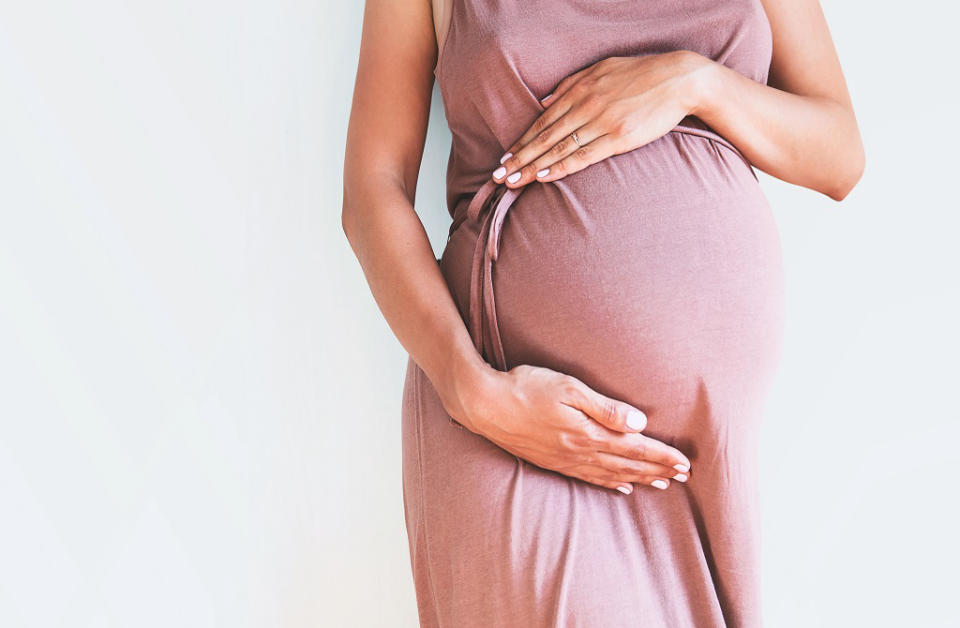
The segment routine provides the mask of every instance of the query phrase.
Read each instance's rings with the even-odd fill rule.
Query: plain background
[[[416,626],[416,609],[402,509],[399,412],[406,355],[381,316],[340,227],[342,158],[360,36],[361,2],[88,1],[0,3],[0,626],[231,626]],[[823,4],[846,74],[866,144],[867,168],[860,185],[841,203],[759,173],[781,229],[788,280],[788,318],[783,361],[767,409],[762,440],[765,612],[768,626],[957,626],[958,505],[956,500],[960,319],[957,172],[956,14],[948,3],[828,1]],[[449,222],[442,195],[449,138],[437,90],[416,205],[439,255]]]

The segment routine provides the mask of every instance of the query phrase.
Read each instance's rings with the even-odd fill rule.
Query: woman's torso
[[[527,184],[504,219],[493,276],[496,320],[508,367],[523,363],[545,366],[577,376],[605,394],[621,398],[650,412],[691,402],[705,381],[752,384],[764,378],[777,358],[782,317],[782,272],[777,227],[753,170],[736,148],[697,118],[687,116],[672,131],[645,146],[612,156],[555,182]],[[770,29],[760,0],[677,0],[650,2],[631,0],[452,0],[436,70],[452,139],[447,175],[447,201],[455,226],[441,259],[441,268],[465,321],[469,319],[472,271],[480,225],[463,219],[472,196],[489,178],[501,155],[544,110],[538,102],[564,77],[605,57],[663,53],[681,48],[698,52],[759,82],[766,82],[771,52]],[[681,419],[656,422],[657,429],[672,439],[694,436]]]

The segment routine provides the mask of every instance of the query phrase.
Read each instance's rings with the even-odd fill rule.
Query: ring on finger
[[[553,164],[544,167],[535,173],[538,178],[549,176],[551,165],[561,162],[565,158],[572,154],[593,140],[581,138],[577,131],[575,131],[566,137],[570,137],[576,145],[575,150],[571,147],[566,147],[564,154],[558,156],[554,156]],[[582,133],[585,129],[584,126],[577,130]],[[558,143],[557,147],[559,149],[560,143]]]

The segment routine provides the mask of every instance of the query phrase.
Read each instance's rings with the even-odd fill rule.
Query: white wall
[[[415,626],[416,612],[402,513],[399,412],[405,354],[382,318],[339,226],[343,148],[360,35],[362,3],[250,2],[46,2],[0,3],[0,626]],[[958,621],[954,598],[960,522],[956,499],[960,319],[955,85],[956,16],[941,3],[850,3],[824,2],[864,133],[868,166],[862,183],[842,204],[760,174],[781,228],[788,273],[788,323],[784,357],[763,433],[765,608],[769,626],[944,626]],[[439,254],[447,226],[442,190],[449,137],[436,91],[417,204]]]

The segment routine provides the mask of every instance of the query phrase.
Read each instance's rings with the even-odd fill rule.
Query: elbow
[[[341,211],[341,227],[344,234],[348,241],[351,235],[352,225],[352,219],[349,211],[345,202]]]
[[[862,144],[858,143],[854,156],[846,161],[846,168],[840,170],[842,176],[836,178],[834,186],[826,193],[832,199],[838,202],[843,201],[849,194],[861,179],[865,168],[865,154]]]
[[[350,205],[344,203],[341,213],[341,228],[350,248],[356,252],[358,245],[355,236],[359,227],[358,218],[355,211],[351,209]]]
[[[847,197],[863,176],[863,172],[865,164],[863,149],[861,148],[855,157],[843,172],[843,176],[836,179],[835,184],[826,194],[838,203]]]
[[[341,221],[341,227],[347,240],[349,241],[354,230],[355,217],[351,208],[352,206],[350,202],[349,193],[346,185],[344,184],[342,192]]]

